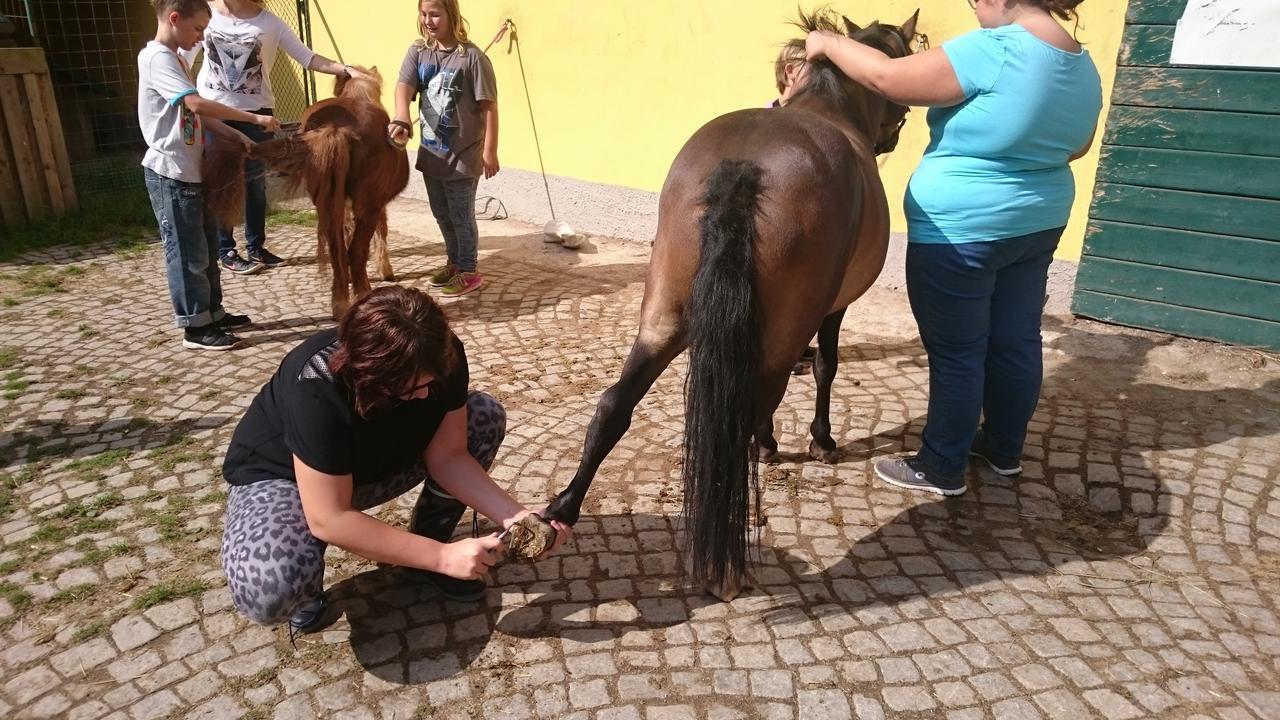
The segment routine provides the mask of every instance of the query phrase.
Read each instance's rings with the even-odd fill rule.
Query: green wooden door
[[[1251,346],[1280,350],[1280,71],[1169,66],[1175,26],[1188,0],[1130,0],[1109,117],[1104,131],[1102,154],[1073,303],[1074,313],[1121,324]]]

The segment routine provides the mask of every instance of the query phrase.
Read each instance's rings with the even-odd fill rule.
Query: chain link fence
[[[137,77],[136,55],[155,34],[155,18],[151,3],[145,0],[0,0],[0,11],[18,31],[18,42],[42,47],[46,55],[78,192],[82,195],[112,192],[123,184],[140,182],[139,162],[145,149],[136,117]],[[271,73],[276,100],[275,110],[282,123],[295,122],[314,97],[314,79],[282,52]],[[264,6],[286,21],[304,41],[310,44],[307,0],[265,0]]]

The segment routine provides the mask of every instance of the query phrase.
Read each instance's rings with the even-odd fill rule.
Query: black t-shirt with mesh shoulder
[[[327,330],[309,338],[288,353],[271,379],[261,389],[235,430],[223,466],[223,475],[231,485],[246,485],[269,479],[296,479],[293,455],[315,470],[332,475],[352,474],[356,486],[376,482],[407,468],[419,459],[447,413],[466,405],[469,377],[464,347],[456,335],[451,337],[457,359],[454,371],[434,384],[426,399],[405,401],[362,418],[355,412],[353,394],[345,382],[331,375],[327,361],[337,347],[336,330]]]

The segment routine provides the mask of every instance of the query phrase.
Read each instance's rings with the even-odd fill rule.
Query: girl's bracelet
[[[396,119],[389,121],[391,125],[404,129],[408,134],[411,138],[413,134],[413,129],[411,124],[405,121]]]

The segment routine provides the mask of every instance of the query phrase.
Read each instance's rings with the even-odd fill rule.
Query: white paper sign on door
[[[1188,0],[1187,6],[1177,25],[1170,60],[1170,64],[1280,68],[1280,0]]]

